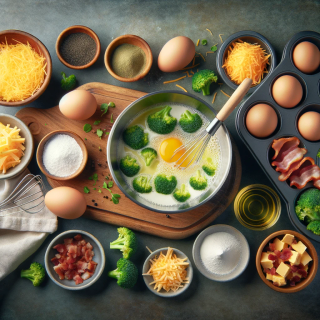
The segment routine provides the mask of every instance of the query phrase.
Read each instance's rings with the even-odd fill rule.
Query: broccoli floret
[[[317,221],[313,221],[308,224],[307,227],[308,230],[313,232],[314,234],[319,235],[320,235],[320,221],[316,220]]]
[[[164,174],[158,174],[154,181],[155,187],[155,188],[158,193],[165,194],[167,195],[172,193],[175,189],[177,185],[177,180],[175,176],[168,176]]]
[[[216,82],[217,82],[218,78],[214,73],[213,71],[206,69],[205,70],[201,70],[193,75],[192,80],[192,89],[197,92],[202,92],[204,96],[210,94],[210,87],[211,83]]]
[[[215,175],[215,171],[216,169],[211,158],[207,158],[207,162],[202,166],[202,168],[207,175],[209,176],[213,176]]]
[[[76,85],[76,79],[75,75],[71,75],[68,77],[65,76],[67,75],[63,72],[61,72],[62,77],[61,84],[62,89],[69,91],[74,89]]]
[[[150,184],[150,178],[147,176],[140,175],[133,180],[132,184],[134,189],[139,193],[149,193],[152,191],[152,187]]]
[[[200,116],[196,113],[192,114],[189,110],[186,110],[181,116],[179,123],[183,131],[187,132],[188,133],[193,133],[197,131],[202,126],[203,122]]]
[[[303,221],[307,223],[310,223],[311,221],[320,220],[320,190],[315,188],[311,188],[302,193],[299,199],[295,208],[295,211],[299,220]]]
[[[144,131],[140,126],[136,125],[133,126],[128,128],[124,131],[123,135],[123,139],[126,144],[130,147],[135,150],[141,149],[147,145],[149,141],[148,137],[148,133],[144,133]]]
[[[126,156],[120,160],[120,167],[121,171],[127,176],[130,177],[132,177],[139,173],[140,167],[136,160],[129,155],[128,155]]]
[[[117,229],[117,230],[119,234],[118,239],[110,243],[110,249],[119,249],[122,253],[124,258],[126,259],[130,259],[137,249],[137,241],[135,233],[129,229],[125,227],[122,227]]]
[[[180,189],[176,189],[173,195],[176,200],[180,202],[184,202],[188,200],[190,197],[191,196],[187,189],[186,190],[185,184],[182,184]]]
[[[193,189],[198,190],[204,190],[207,186],[207,181],[206,177],[201,175],[200,170],[197,170],[197,171],[196,175],[191,177],[189,181],[190,184]]]
[[[148,116],[147,121],[148,124],[150,129],[155,132],[159,134],[166,134],[171,133],[174,129],[177,123],[177,119],[171,116],[170,112],[172,108],[168,106],[166,106],[166,107],[159,111]]]
[[[148,147],[150,148],[146,148],[141,151],[141,154],[145,161],[146,165],[146,166],[150,166],[153,160],[157,158],[157,151],[155,149]]]
[[[118,280],[117,283],[120,287],[125,288],[131,288],[136,284],[138,277],[138,270],[136,266],[129,260],[123,259],[125,258],[120,258],[117,263],[117,269],[113,270],[108,273],[108,276],[114,278]]]
[[[40,285],[44,280],[45,276],[45,270],[43,266],[39,263],[35,262],[33,262],[28,270],[21,270],[21,277],[29,279],[33,284],[36,287]]]

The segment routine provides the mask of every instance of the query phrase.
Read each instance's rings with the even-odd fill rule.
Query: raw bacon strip
[[[291,137],[289,138],[282,138],[273,141],[272,147],[275,151],[275,155],[273,156],[272,160],[275,160],[279,154],[280,152],[280,151],[285,144],[288,143],[286,147],[287,147],[287,149],[293,146],[297,146],[296,147],[300,144],[300,140],[296,137]],[[290,141],[290,145],[289,143]]]
[[[320,179],[320,168],[316,165],[311,165],[295,171],[296,172],[293,172],[290,178],[290,186],[295,186],[299,189],[301,189],[305,187],[308,182],[312,180],[316,180]]]
[[[291,165],[296,162],[301,160],[303,157],[307,152],[308,151],[304,148],[299,148],[295,146],[288,149],[286,153],[281,161],[275,161],[271,162],[272,166],[276,166],[276,171],[284,172],[288,171]]]
[[[289,168],[287,172],[283,172],[279,177],[278,179],[281,181],[285,181],[289,178],[292,173],[302,167],[303,164],[307,161],[309,161],[311,163],[307,165],[314,165],[315,163],[313,158],[309,157],[306,157],[301,160],[297,162],[292,163]],[[320,183],[319,186],[320,188]]]

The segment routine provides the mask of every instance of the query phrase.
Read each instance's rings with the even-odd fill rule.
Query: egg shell
[[[274,109],[270,106],[266,104],[257,104],[250,109],[247,114],[246,119],[246,126],[249,132],[256,137],[260,138],[264,138],[270,136],[275,130],[278,124],[278,118],[276,113]]]
[[[296,67],[301,71],[308,74],[312,73],[317,70],[320,64],[320,52],[317,46],[314,44],[310,42],[306,41],[300,43],[294,48],[293,53],[293,61]]]
[[[170,40],[164,45],[159,54],[158,59],[158,66],[161,71],[166,72],[174,72],[180,70],[185,67],[191,62],[195,55],[195,46],[193,42],[190,38],[183,36],[179,36]]]
[[[59,103],[59,107],[62,114],[66,117],[73,120],[85,120],[91,117],[96,112],[97,106],[97,102],[94,96],[89,92],[85,90],[75,90],[68,93],[62,97]]]
[[[320,115],[318,112],[310,111],[305,113],[299,118],[298,123],[298,129],[301,135],[306,139],[310,141],[316,141],[320,140]]]
[[[69,187],[58,187],[51,190],[46,194],[45,199],[45,204],[48,209],[53,213],[59,217],[66,219],[74,219],[78,218],[83,215],[86,210],[87,206],[85,198],[83,194],[77,190],[73,188]]]
[[[278,78],[274,83],[272,89],[272,95],[277,104],[278,104],[282,107],[287,108],[293,108],[299,104],[303,96],[303,91],[301,83],[294,77],[289,75],[285,75]]]

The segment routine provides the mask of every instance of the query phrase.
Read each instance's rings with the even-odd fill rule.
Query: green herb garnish
[[[119,199],[122,197],[118,194],[113,194],[111,190],[108,187],[107,183],[105,182],[103,183],[103,187],[101,187],[109,191],[111,195],[111,200],[114,204],[118,204],[119,203]],[[109,183],[110,185],[110,182]],[[113,183],[112,184],[113,186]]]
[[[108,187],[111,188],[113,187],[113,181],[109,181],[108,183]]]
[[[88,187],[86,185],[84,188],[84,193],[88,194],[90,191]]]
[[[96,190],[96,188],[93,188],[93,190]]]
[[[95,173],[93,175],[89,177],[89,180],[94,180],[95,182],[98,181],[98,175],[99,174]]]
[[[99,138],[101,139],[102,135],[103,135],[103,131],[101,129],[97,129],[96,133]]]
[[[67,75],[63,72],[61,72],[62,77],[61,84],[62,89],[69,91],[75,88],[76,84],[76,79],[75,75],[71,75],[68,77],[65,76]]]
[[[102,116],[107,113],[109,107],[114,108],[115,106],[116,105],[112,102],[110,102],[107,104],[105,103],[101,104],[100,109],[102,112],[101,116]]]
[[[109,135],[110,132],[106,132],[105,134],[106,136]]]
[[[110,120],[110,124],[111,123],[115,122],[113,120],[113,114],[111,114]]]
[[[101,123],[101,120],[96,120],[95,122],[94,120],[94,125],[97,125]]]
[[[212,46],[210,50],[214,52],[217,51],[217,46],[215,45],[213,46]]]
[[[101,189],[99,189],[98,192],[101,193],[102,193]]]
[[[208,40],[204,39],[201,41],[202,45],[207,45],[207,41]]]
[[[319,148],[317,155],[318,158],[320,158],[320,150]]]
[[[83,130],[87,133],[88,133],[92,130],[92,126],[89,124],[85,124],[83,128]]]

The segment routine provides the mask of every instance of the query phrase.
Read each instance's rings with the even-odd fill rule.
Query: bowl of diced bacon
[[[99,279],[103,272],[105,265],[105,255],[104,250],[100,242],[94,236],[87,232],[78,230],[69,230],[60,234],[52,240],[47,249],[45,255],[45,268],[51,280],[64,289],[73,290],[81,290],[89,287]]]
[[[308,286],[314,280],[318,267],[318,258],[316,250],[311,242],[303,235],[295,231],[289,230],[281,230],[269,235],[261,244],[257,252],[256,259],[256,267],[259,275],[263,282],[271,288],[276,291],[284,293],[294,293],[302,290]]]

